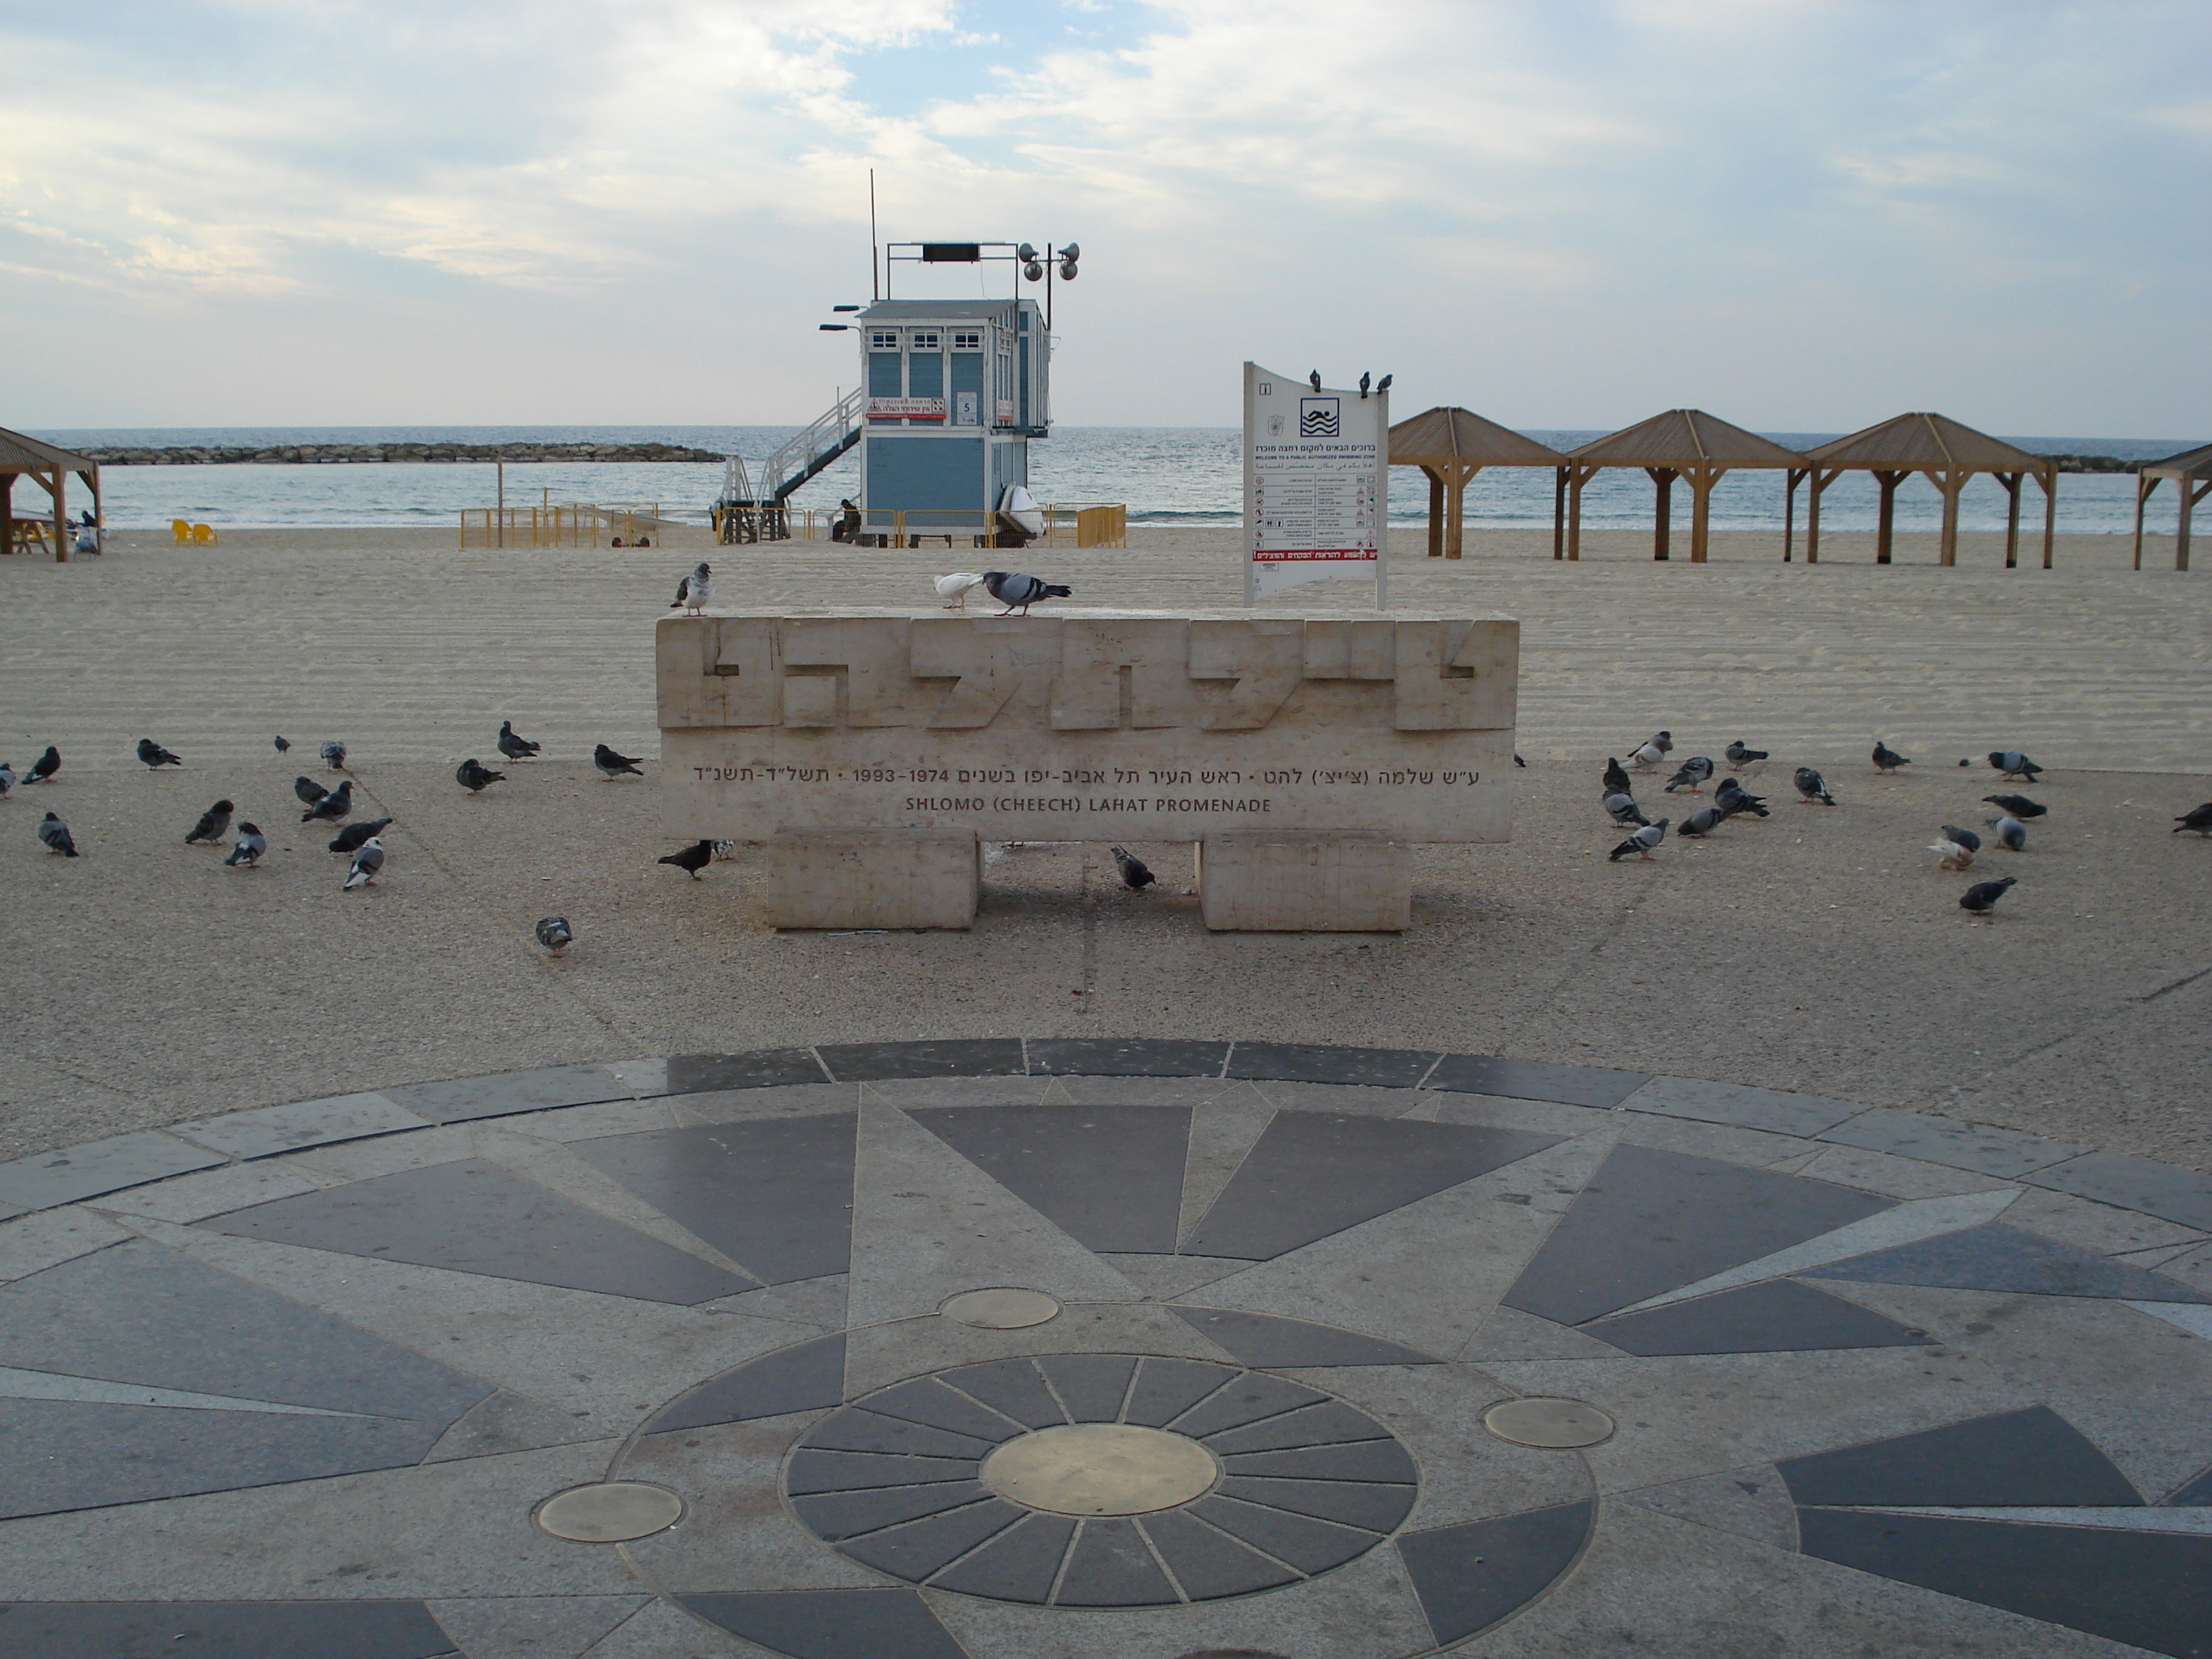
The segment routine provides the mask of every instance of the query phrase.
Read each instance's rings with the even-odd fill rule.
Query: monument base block
[[[780,832],[771,839],[768,920],[773,927],[794,929],[915,928],[970,929],[976,915],[980,889],[981,842],[973,830],[896,829],[865,830],[796,830]]]
[[[1383,834],[1230,832],[1206,836],[1200,844],[1199,881],[1202,921],[1214,931],[1404,931],[1411,923],[1412,844]]]

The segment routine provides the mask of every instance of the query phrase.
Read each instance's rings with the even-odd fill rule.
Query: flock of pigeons
[[[1648,861],[1672,825],[1682,836],[1704,838],[1738,815],[1769,817],[1765,799],[1745,789],[1735,775],[1723,776],[1715,788],[1712,801],[1674,825],[1670,818],[1649,819],[1635,800],[1631,772],[1656,773],[1674,748],[1671,732],[1663,729],[1631,753],[1627,768],[1608,757],[1601,792],[1605,810],[1616,825],[1634,828],[1608,855],[1609,863],[1633,855]],[[2028,822],[2045,815],[2049,808],[2022,794],[2007,793],[1983,797],[2000,815],[1984,820],[1999,846],[2015,853],[2026,850]],[[1969,870],[1984,845],[1979,833],[1946,823],[1928,850],[1939,854],[1939,868],[1950,872]],[[2044,769],[2021,750],[1988,752],[1987,763],[2004,781],[2033,784]],[[1715,763],[1706,756],[1686,757],[1663,785],[1666,793],[1685,789],[1695,793],[1715,775]],[[1972,884],[1958,902],[1972,915],[1988,914],[2018,878],[2009,877]],[[1792,775],[1800,804],[1838,805],[1820,772],[1802,765]],[[1876,739],[1870,757],[1877,775],[1893,775],[1913,761]],[[1733,775],[1770,757],[1735,738],[1723,750]],[[2212,801],[2177,817],[2175,834],[2187,829],[2212,836]]]
[[[380,835],[395,821],[392,817],[349,823],[355,809],[354,777],[344,775],[335,790],[303,774],[294,780],[293,790],[305,809],[301,823],[342,824],[327,849],[350,860],[340,890],[349,891],[374,884],[387,858]],[[185,844],[216,847],[233,832],[236,804],[227,797],[217,800],[200,816],[185,838]],[[266,834],[253,821],[238,820],[225,866],[253,868],[268,851]],[[20,779],[10,765],[0,762],[0,800],[5,799],[19,784],[50,783],[63,764],[58,747],[52,745]],[[58,812],[49,810],[37,828],[38,838],[54,854],[72,859],[81,855],[71,830]],[[595,746],[593,763],[605,777],[641,775],[641,757],[626,757],[602,742]],[[507,777],[470,757],[455,769],[455,781],[471,795]],[[535,925],[536,938],[556,957],[573,941],[573,929],[565,917],[548,916]],[[511,762],[537,757],[543,745],[514,732],[511,721],[502,721],[496,741],[501,754]],[[150,770],[183,766],[181,757],[151,738],[139,740],[136,757]],[[320,758],[328,770],[347,773],[347,745],[333,739],[319,745]],[[292,743],[280,734],[272,740],[279,754],[289,752]]]

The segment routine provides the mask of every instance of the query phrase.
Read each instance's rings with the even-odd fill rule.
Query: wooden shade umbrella
[[[1565,558],[1578,561],[1582,489],[1601,468],[1611,466],[1641,466],[1655,482],[1657,495],[1653,557],[1659,562],[1669,559],[1671,487],[1677,477],[1688,481],[1693,491],[1691,557],[1695,563],[1708,561],[1711,492],[1727,472],[1752,467],[1789,471],[1795,483],[1812,465],[1806,457],[1699,410],[1672,410],[1570,451],[1565,472],[1566,503]]]
[[[1455,559],[1462,557],[1464,490],[1468,481],[1486,465],[1547,466],[1564,480],[1565,457],[1545,446],[1462,408],[1440,405],[1390,427],[1388,455],[1392,465],[1419,465],[1430,481],[1428,556]]]
[[[2057,462],[2051,458],[2030,453],[1940,414],[1912,411],[1817,447],[1808,453],[1814,466],[1808,505],[1808,563],[1817,562],[1820,506],[1824,491],[1846,470],[1870,470],[1881,485],[1876,562],[1892,563],[1894,492],[1899,483],[1918,471],[1937,487],[1943,501],[1940,560],[1944,568],[1955,565],[1960,492],[1974,472],[1989,472],[1999,478],[2009,495],[2005,568],[2016,567],[2021,486],[2025,477],[2034,477],[2046,496],[2042,568],[2051,568]]]
[[[70,556],[66,528],[65,477],[73,471],[89,486],[95,524],[100,520],[100,489],[98,463],[89,458],[6,429],[0,429],[0,550],[13,551],[16,535],[11,489],[18,476],[33,476],[50,495],[56,561],[66,562]]]
[[[2179,495],[2175,548],[2175,570],[2188,571],[2192,507],[2212,491],[2212,446],[2209,444],[2138,468],[2134,538],[2134,568],[2141,569],[2145,501],[2161,480],[2172,479]]]

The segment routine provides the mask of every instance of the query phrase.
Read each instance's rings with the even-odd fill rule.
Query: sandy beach
[[[104,559],[0,561],[10,640],[2,757],[23,766],[49,741],[67,757],[60,781],[0,804],[1,945],[10,964],[0,1158],[239,1108],[474,1072],[639,1054],[955,1034],[1188,1036],[1435,1046],[1707,1076],[1964,1117],[2212,1170],[2212,1121],[2198,1098],[2212,1024],[2212,846],[2168,832],[2172,817],[2212,794],[2212,587],[2169,570],[2129,571],[2124,541],[2063,538],[2054,570],[2002,570],[1998,538],[1968,538],[1952,572],[1917,538],[1878,569],[1864,538],[1834,538],[1820,566],[1781,565],[1774,538],[1719,536],[1711,565],[1651,564],[1644,537],[1600,537],[1578,567],[1553,563],[1547,532],[1492,535],[1455,565],[1419,557],[1420,532],[1401,532],[1393,596],[1401,605],[1498,609],[1524,622],[1518,820],[1510,846],[1425,850],[1407,936],[1209,936],[1196,921],[1188,847],[1146,848],[1174,892],[1134,900],[1115,888],[1103,847],[1024,848],[993,866],[974,934],[777,935],[758,921],[759,855],[714,864],[697,883],[667,867],[652,782],[602,783],[586,763],[594,741],[654,755],[650,629],[705,537],[647,550],[456,550],[450,532],[235,532],[211,550],[118,533]],[[1603,758],[1662,726],[1692,754],[1739,737],[1767,750],[1774,817],[1618,866],[1594,793]],[[717,609],[876,604],[918,596],[946,554],[799,543],[717,550]],[[1127,550],[1032,549],[1020,562],[1073,583],[1078,605],[1220,605],[1235,599],[1234,532],[1136,532]],[[2052,805],[2023,854],[1982,860],[2023,880],[1990,924],[1967,921],[1926,846],[1940,822],[1976,823],[1996,784],[1979,755],[2018,745],[2053,769],[2033,793]],[[341,865],[299,825],[289,785],[325,737],[343,738],[374,813],[399,818],[375,890],[341,896]],[[241,873],[181,836],[218,794],[272,831],[266,868]],[[449,774],[462,756],[489,757],[502,717],[548,748],[482,798],[463,797]],[[553,963],[529,939],[535,918],[557,909],[577,924],[578,948]],[[1792,802],[1788,765],[1824,769],[1844,805],[1831,811]],[[31,833],[48,805],[74,825],[86,856],[52,858]],[[1279,604],[1322,611],[1364,596],[1350,582],[1314,584]],[[149,734],[185,757],[184,771],[147,775],[131,752]],[[1865,757],[1877,732],[1917,764],[1878,779]]]

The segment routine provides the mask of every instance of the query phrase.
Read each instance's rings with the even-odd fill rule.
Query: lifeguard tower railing
[[[723,486],[713,518],[720,542],[729,544],[786,539],[791,535],[786,506],[789,495],[849,451],[860,439],[867,397],[865,387],[855,387],[777,449],[762,465],[757,487],[741,456],[727,456]]]

